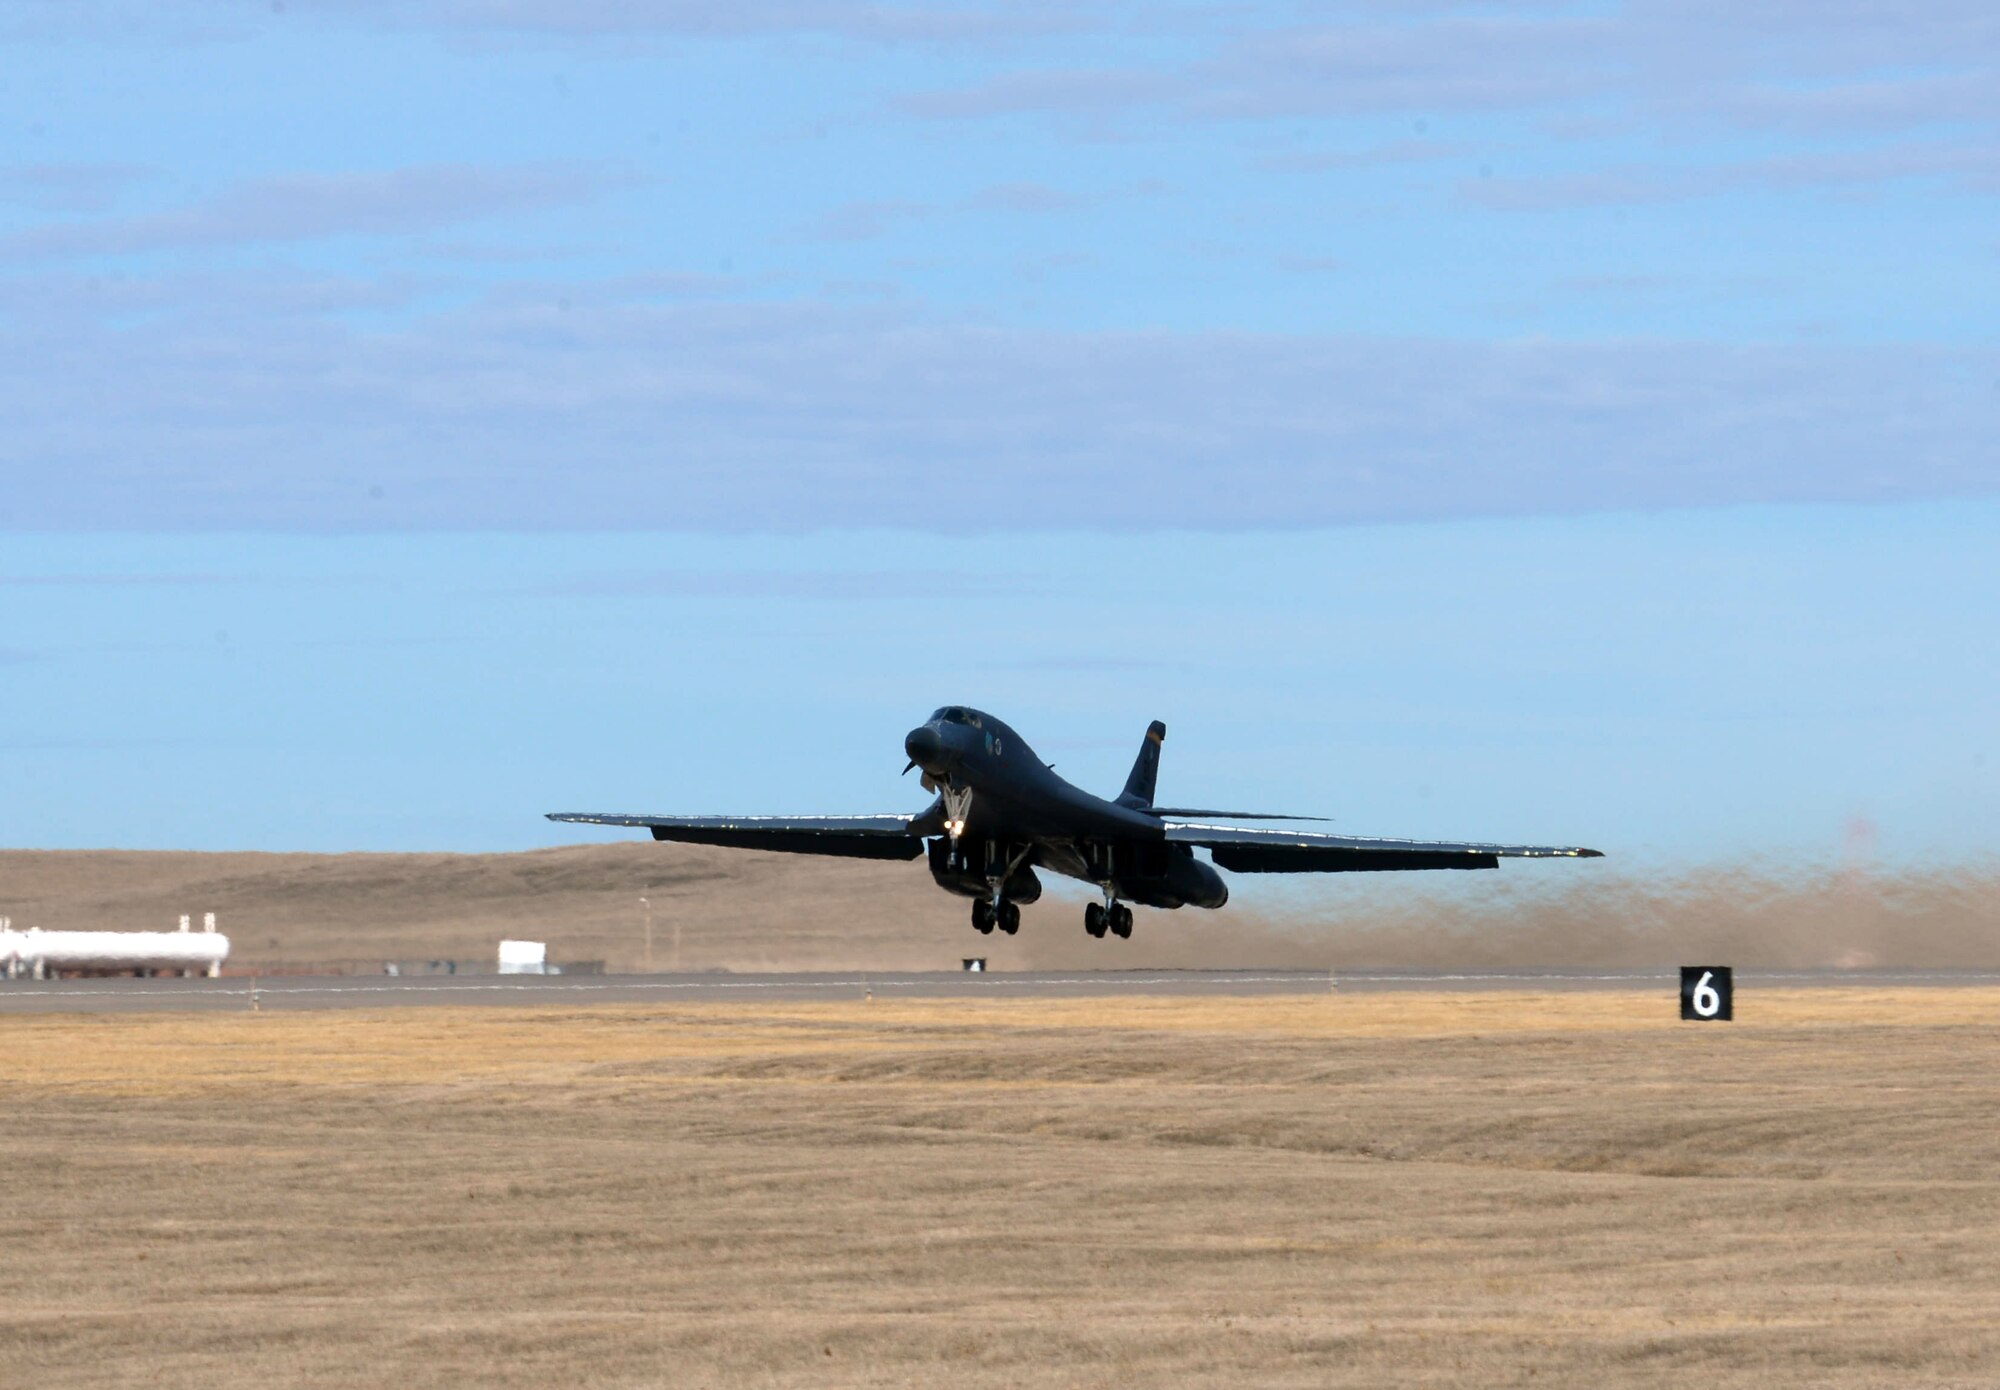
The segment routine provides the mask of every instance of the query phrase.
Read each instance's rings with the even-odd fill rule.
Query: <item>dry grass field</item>
[[[647,1008],[13,1017],[3,1021],[10,1093],[0,1135],[0,1383],[9,1386],[1159,1386],[1994,1386],[2000,1364],[2000,990],[1746,992],[1735,1025],[1680,1025],[1670,996],[1511,994],[748,1004]]]

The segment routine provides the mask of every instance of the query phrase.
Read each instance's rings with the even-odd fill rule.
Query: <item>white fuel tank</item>
[[[137,932],[49,931],[31,927],[24,931],[0,931],[0,970],[9,976],[25,973],[40,976],[51,970],[117,970],[150,969],[194,971],[216,977],[229,951],[229,938],[215,931]]]

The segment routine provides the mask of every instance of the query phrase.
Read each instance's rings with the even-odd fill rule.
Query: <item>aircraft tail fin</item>
[[[1155,720],[1149,725],[1145,738],[1119,800],[1120,804],[1133,807],[1146,807],[1152,804],[1155,793],[1160,755],[1167,729],[1163,722]]]

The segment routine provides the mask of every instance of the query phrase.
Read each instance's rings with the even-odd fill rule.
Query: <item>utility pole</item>
[[[644,969],[646,973],[653,973],[652,927],[652,912],[650,900],[642,895],[639,900],[642,906],[644,917]]]

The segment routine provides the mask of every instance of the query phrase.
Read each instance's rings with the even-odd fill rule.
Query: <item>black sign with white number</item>
[[[1733,981],[1731,967],[1682,966],[1680,970],[1680,1016],[1683,1020],[1706,1021],[1725,1021],[1733,1019]]]

